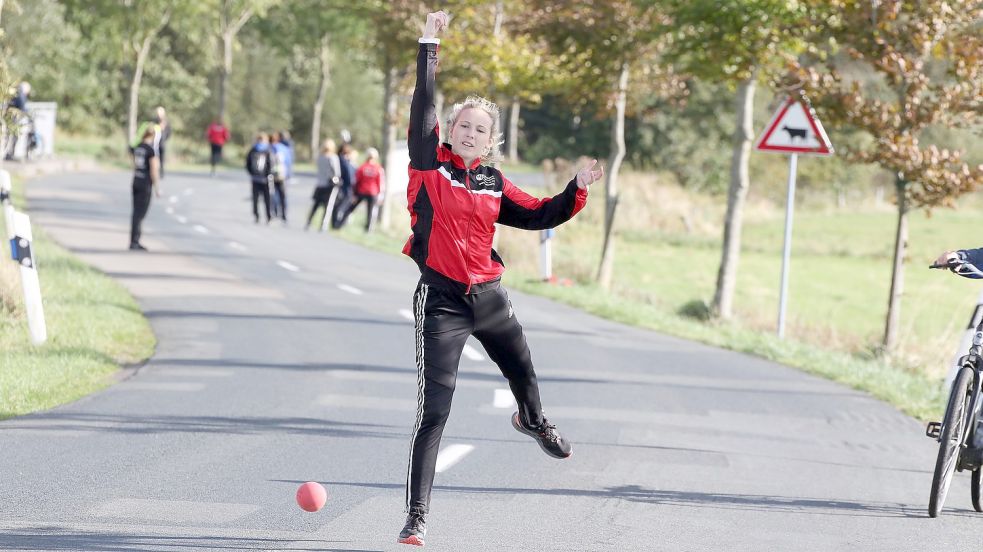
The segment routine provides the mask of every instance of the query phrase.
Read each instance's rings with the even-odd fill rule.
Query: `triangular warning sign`
[[[823,155],[829,155],[833,154],[833,148],[821,124],[812,111],[803,101],[789,97],[777,111],[765,131],[759,138],[754,148],[761,151]]]

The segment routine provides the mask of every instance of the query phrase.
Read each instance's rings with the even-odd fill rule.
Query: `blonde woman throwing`
[[[543,415],[537,379],[521,325],[517,321],[505,290],[499,286],[504,264],[492,247],[496,223],[531,230],[550,229],[570,219],[586,205],[588,186],[602,178],[603,170],[594,170],[596,159],[579,171],[562,192],[551,198],[538,199],[522,192],[495,168],[481,164],[498,146],[499,107],[485,99],[473,96],[454,106],[448,120],[447,142],[441,144],[434,104],[434,92],[439,40],[435,36],[447,25],[448,17],[443,11],[428,14],[424,34],[419,41],[416,88],[412,99],[408,143],[410,156],[408,196],[412,233],[403,250],[419,265],[421,276],[414,295],[416,355],[418,374],[418,408],[410,446],[406,496],[407,520],[397,542],[422,546],[440,438],[450,410],[460,358],[468,336],[475,335],[507,380],[519,407],[510,420],[516,430],[535,439],[546,454],[559,459],[570,457],[572,447]]]

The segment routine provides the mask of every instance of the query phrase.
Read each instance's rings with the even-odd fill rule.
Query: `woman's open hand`
[[[586,189],[591,184],[600,180],[604,175],[603,167],[598,167],[598,171],[593,169],[597,164],[597,159],[593,159],[587,164],[579,170],[576,176],[576,180],[577,186],[581,189]]]
[[[443,11],[428,13],[423,37],[428,39],[435,38],[440,31],[447,27],[448,21],[448,14]]]

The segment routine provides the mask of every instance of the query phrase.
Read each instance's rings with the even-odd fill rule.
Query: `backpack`
[[[250,154],[249,162],[250,162],[249,168],[251,175],[260,176],[267,174],[267,167],[269,156],[268,158],[269,151],[261,151],[254,149]]]

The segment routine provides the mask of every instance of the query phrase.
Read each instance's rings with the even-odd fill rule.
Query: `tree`
[[[228,80],[232,70],[233,58],[236,37],[246,23],[255,16],[264,14],[271,7],[277,4],[281,0],[211,0],[218,5],[213,7],[218,16],[218,24],[216,34],[221,51],[221,63],[219,67],[218,84],[219,92],[218,97],[217,118],[224,120],[228,96]]]
[[[831,0],[822,4],[830,11],[816,9],[816,16],[826,22],[825,37],[854,64],[859,64],[862,78],[850,78],[834,63],[815,60],[808,64],[793,63],[794,77],[800,81],[822,119],[865,132],[873,139],[848,151],[849,157],[856,162],[876,164],[894,174],[897,202],[897,222],[888,307],[882,344],[885,352],[893,352],[897,347],[909,213],[912,208],[952,205],[957,196],[983,185],[983,165],[972,168],[962,161],[962,152],[921,144],[919,138],[933,126],[966,127],[977,124],[983,109],[983,4],[971,1]]]
[[[72,20],[83,30],[83,34],[103,43],[106,48],[118,48],[119,43],[123,45],[121,53],[130,70],[129,103],[127,121],[127,137],[131,142],[136,134],[139,109],[139,94],[147,60],[156,39],[175,13],[191,9],[195,5],[191,0],[160,2],[132,2],[128,0],[64,0],[68,18]]]
[[[659,5],[654,0],[608,0],[601,2],[589,1],[538,0],[530,2],[525,16],[524,32],[534,37],[544,37],[563,66],[567,77],[563,82],[562,92],[574,107],[599,98],[605,98],[603,113],[611,115],[611,149],[606,168],[605,230],[597,280],[603,289],[609,288],[613,279],[614,251],[613,231],[619,195],[617,189],[620,168],[626,154],[625,139],[625,120],[628,103],[629,83],[632,69],[648,69],[647,84],[656,94],[680,94],[679,80],[670,68],[659,63],[659,54],[665,45],[666,36],[658,31],[666,23]]]
[[[731,318],[740,253],[743,210],[750,184],[748,165],[753,134],[752,120],[754,95],[757,83],[784,66],[782,53],[801,51],[806,8],[803,4],[781,0],[671,0],[669,4],[670,30],[675,31],[670,57],[686,71],[709,80],[727,83],[736,88],[736,122],[732,149],[727,207],[724,224],[722,251],[711,312],[722,319]]]
[[[317,60],[318,74],[317,92],[312,108],[310,143],[311,158],[316,158],[321,139],[321,126],[324,103],[331,83],[331,71],[332,47],[339,47],[349,52],[359,43],[364,31],[362,23],[341,6],[332,7],[319,0],[287,0],[268,19],[262,26],[267,40],[285,53],[299,53],[305,57]]]

